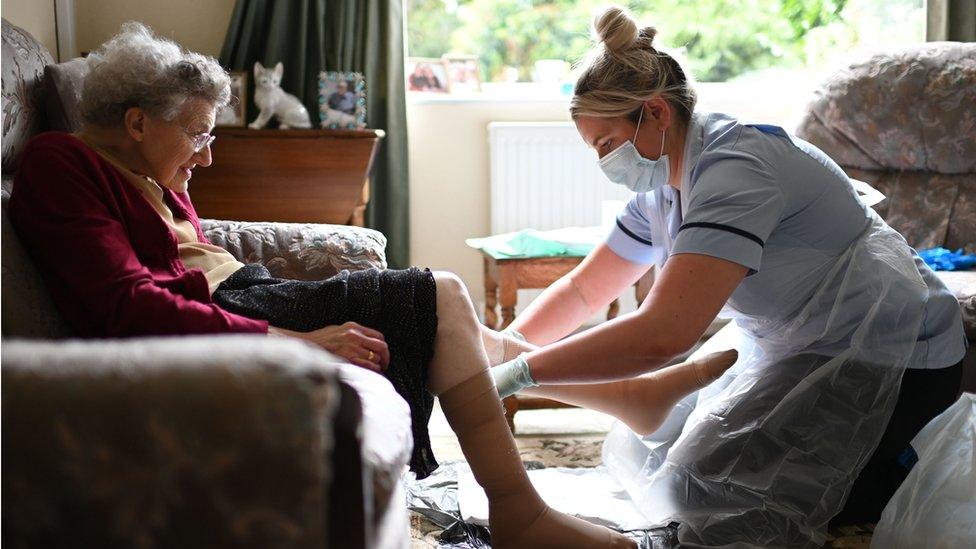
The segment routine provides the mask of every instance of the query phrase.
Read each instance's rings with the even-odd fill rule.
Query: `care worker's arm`
[[[577,267],[550,286],[537,298],[509,326],[524,335],[529,342],[541,346],[559,340],[575,330],[596,312],[605,308],[631,286],[649,269],[648,265],[637,264],[622,258],[605,244],[601,242]]]
[[[656,369],[688,350],[696,343],[749,270],[744,265],[702,254],[682,253],[670,256],[647,298],[638,310],[602,324],[596,327],[525,355],[533,380],[540,385],[603,382],[630,378]]]

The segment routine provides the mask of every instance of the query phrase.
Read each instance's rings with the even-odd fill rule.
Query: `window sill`
[[[520,83],[487,83],[482,85],[482,91],[464,91],[449,93],[415,92],[407,92],[407,100],[412,103],[452,103],[475,102],[537,102],[560,103],[568,104],[571,98],[571,94],[562,92],[565,88],[558,84]]]
[[[718,83],[696,83],[695,87],[699,95],[698,110],[730,113],[746,120],[780,125],[790,131],[795,128],[819,80],[818,75],[812,71],[794,72],[773,72],[742,80]],[[407,92],[408,104],[508,103],[546,103],[568,107],[572,95],[561,93],[569,88],[558,84],[520,83],[511,84],[499,83],[488,83],[483,85],[483,91],[467,91],[451,93]]]

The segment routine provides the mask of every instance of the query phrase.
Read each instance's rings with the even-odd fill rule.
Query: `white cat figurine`
[[[280,86],[283,69],[282,63],[278,62],[273,69],[263,67],[260,62],[255,62],[254,68],[255,84],[255,95],[254,100],[260,111],[257,119],[248,125],[253,129],[262,129],[274,115],[279,122],[279,129],[298,128],[310,128],[311,124],[309,114],[297,97],[284,91]]]

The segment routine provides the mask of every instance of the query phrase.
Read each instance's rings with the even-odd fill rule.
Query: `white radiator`
[[[611,224],[631,194],[625,187],[611,183],[599,169],[596,153],[586,145],[571,122],[493,122],[489,123],[491,234],[507,233],[529,228],[547,230],[568,227],[586,227]],[[520,314],[528,304],[540,294],[541,290],[520,290],[515,314]],[[636,302],[631,291],[621,295],[620,314],[635,310]],[[587,321],[586,325],[596,325],[605,318],[605,312],[600,312]]]
[[[585,145],[572,122],[491,122],[489,126],[491,235],[530,228],[544,230],[575,226],[584,227],[604,224],[613,218],[630,195],[627,189],[609,182],[598,167],[596,153]]]

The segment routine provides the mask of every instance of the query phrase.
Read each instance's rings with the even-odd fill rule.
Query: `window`
[[[786,85],[789,89],[805,86],[823,69],[851,55],[852,50],[925,40],[925,0],[659,0],[624,2],[639,21],[652,23],[660,30],[656,42],[679,52],[700,86],[702,98],[708,100],[710,83],[726,83],[718,88],[735,97],[737,88],[749,88],[740,95],[755,96],[756,91]],[[569,95],[574,78],[570,65],[581,58],[590,45],[589,31],[592,16],[606,0],[408,0],[408,50],[411,57],[435,58],[447,54],[471,54],[476,56],[484,91],[498,91],[517,83],[551,84],[544,89]]]

